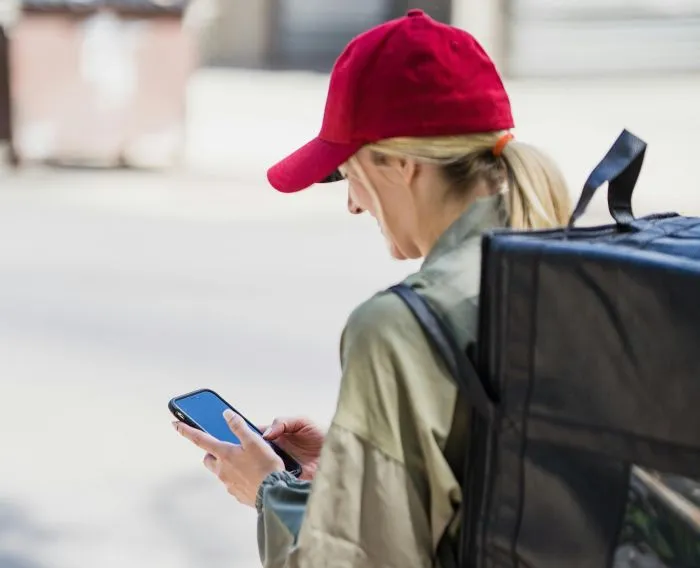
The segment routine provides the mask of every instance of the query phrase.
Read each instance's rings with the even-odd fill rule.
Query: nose
[[[365,210],[355,203],[352,199],[350,195],[348,197],[348,211],[353,215],[357,215],[362,214]]]

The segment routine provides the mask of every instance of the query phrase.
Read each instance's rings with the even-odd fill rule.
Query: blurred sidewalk
[[[602,157],[622,128],[627,128],[650,143],[645,165],[636,196],[638,208],[642,211],[660,208],[693,208],[700,214],[700,190],[691,169],[697,154],[697,132],[700,128],[700,75],[638,77],[629,79],[547,80],[511,81],[508,86],[514,109],[517,137],[543,148],[559,162],[576,195],[592,166]],[[317,134],[321,121],[328,81],[326,74],[224,70],[200,70],[193,79],[190,90],[188,166],[192,172],[215,172],[252,185],[266,185],[265,169],[276,160]]]

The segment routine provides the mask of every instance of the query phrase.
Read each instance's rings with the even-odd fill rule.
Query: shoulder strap
[[[486,392],[482,383],[472,362],[467,356],[465,351],[459,347],[453,335],[424,299],[408,285],[399,284],[388,289],[403,300],[416,318],[428,338],[441,355],[451,374],[461,394],[473,409],[487,419],[491,419],[494,412],[494,404]]]
[[[410,287],[404,284],[392,286],[389,290],[401,298],[413,314],[431,343],[439,351],[457,386],[459,394],[457,402],[457,407],[451,430],[446,443],[446,456],[457,478],[461,483],[463,468],[457,455],[464,452],[464,448],[456,446],[457,442],[455,426],[456,422],[468,419],[468,414],[464,409],[474,409],[489,420],[493,413],[493,404],[486,392],[473,364],[464,351],[459,348],[452,334],[424,299]],[[440,539],[437,549],[437,556],[441,568],[459,568],[458,556],[447,532]]]

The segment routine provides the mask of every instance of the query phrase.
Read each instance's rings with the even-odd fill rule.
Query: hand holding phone
[[[223,416],[224,411],[229,409],[242,418],[246,424],[264,443],[269,445],[282,460],[286,470],[296,477],[301,475],[302,469],[299,463],[275,444],[265,441],[257,427],[215,392],[209,389],[202,389],[173,398],[169,403],[168,407],[174,416],[179,420],[190,427],[205,432],[217,440],[240,446],[242,442],[232,431]]]
[[[285,457],[292,474],[301,474],[301,467],[289,456],[263,439],[259,431],[253,424],[238,413],[213,391],[205,390],[171,400],[169,407],[176,417],[181,420],[174,423],[176,430],[184,437],[206,452],[203,464],[221,480],[229,493],[242,503],[254,507],[260,485],[271,473],[284,471],[285,465]],[[220,428],[222,420],[228,429]],[[223,439],[219,439],[207,431],[213,432]]]

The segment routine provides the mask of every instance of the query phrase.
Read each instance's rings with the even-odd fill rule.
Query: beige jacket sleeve
[[[420,328],[400,299],[390,294],[379,294],[358,308],[350,318],[343,335],[341,353],[343,373],[338,408],[324,446],[320,466],[312,487],[283,475],[265,481],[259,496],[259,542],[264,565],[270,567],[421,567],[434,566],[437,543],[454,520],[461,503],[460,489],[443,455],[444,446],[452,421],[457,393],[440,361],[435,357]]]

